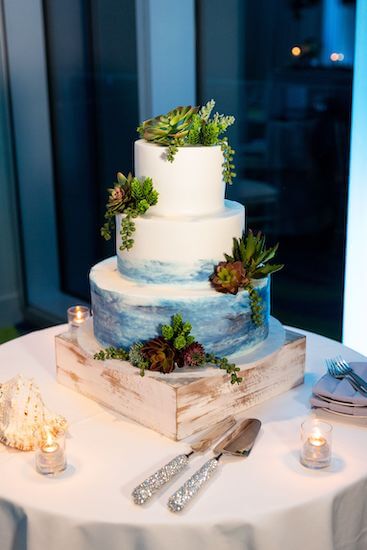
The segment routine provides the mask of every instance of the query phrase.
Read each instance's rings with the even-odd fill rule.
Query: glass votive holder
[[[90,315],[90,311],[88,307],[80,305],[76,305],[68,308],[67,313],[68,319],[69,333],[72,337],[76,337],[77,331],[82,324],[89,319]]]
[[[321,469],[329,466],[331,462],[332,438],[332,426],[329,424],[316,418],[310,418],[301,424],[301,445],[300,462],[306,467],[314,469]]]
[[[55,436],[49,429],[45,428],[44,432],[39,435],[38,446],[36,450],[35,457],[36,469],[40,474],[47,475],[55,475],[65,470],[67,465],[65,451],[65,434],[62,430]]]

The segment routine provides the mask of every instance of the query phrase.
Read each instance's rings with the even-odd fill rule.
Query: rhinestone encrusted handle
[[[198,493],[201,488],[215,472],[218,466],[218,458],[213,458],[209,460],[191,477],[168,499],[168,508],[173,512],[177,512],[182,511],[194,496]]]
[[[135,504],[141,505],[148,501],[154,494],[187,466],[189,458],[186,454],[180,454],[144,481],[133,490],[132,495]]]

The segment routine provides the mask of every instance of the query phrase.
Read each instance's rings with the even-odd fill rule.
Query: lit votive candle
[[[65,470],[66,466],[65,447],[65,434],[62,432],[55,436],[46,428],[43,437],[40,438],[39,445],[35,455],[36,463],[36,470],[43,475],[54,475]]]
[[[317,419],[307,419],[301,426],[301,439],[302,443],[300,460],[303,465],[309,468],[317,469],[324,468],[330,465],[331,459],[332,425]]]
[[[75,336],[78,329],[90,316],[90,311],[88,307],[80,305],[70,307],[67,311],[69,328],[69,332],[71,336]]]

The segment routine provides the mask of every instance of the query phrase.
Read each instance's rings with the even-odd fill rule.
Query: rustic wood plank
[[[225,372],[211,368],[203,369],[203,375],[193,377],[189,375],[180,378],[160,375],[141,377],[138,370],[124,362],[113,361],[103,362],[86,355],[77,343],[70,341],[66,335],[56,336],[57,378],[59,382],[95,400],[105,406],[165,435],[174,439],[181,439],[211,426],[231,414],[238,414],[250,407],[290,389],[303,382],[305,361],[306,337],[292,331],[286,331],[286,339],[283,346],[268,356],[257,361],[241,365],[241,375],[244,379],[240,385],[230,385],[230,378]]]
[[[131,374],[121,373],[118,362],[114,361],[116,368],[107,366],[101,361],[96,361],[92,358],[86,357],[77,345],[61,336],[56,336],[56,355],[57,377],[58,382],[98,402],[108,408],[130,418],[175,440],[177,431],[176,420],[176,393],[174,389],[151,378],[142,378],[136,368]]]

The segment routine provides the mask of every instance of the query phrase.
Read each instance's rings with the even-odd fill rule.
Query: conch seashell
[[[35,449],[37,445],[38,436],[46,425],[49,431],[55,436],[62,431],[65,431],[67,427],[67,421],[63,416],[57,415],[49,411],[44,404],[39,387],[32,379],[28,379],[19,374],[6,382],[0,385],[0,442],[4,443],[5,445],[26,451]]]

